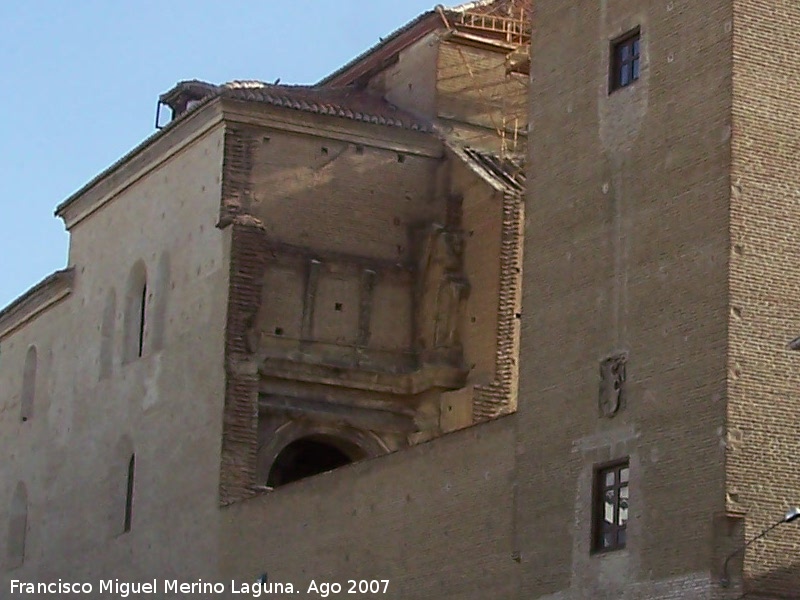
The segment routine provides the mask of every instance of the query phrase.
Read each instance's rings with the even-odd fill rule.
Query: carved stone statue
[[[432,356],[443,350],[447,356],[451,350],[457,352],[460,346],[459,333],[459,324],[462,318],[466,299],[469,293],[469,284],[463,272],[463,232],[450,230],[439,224],[431,223],[423,227],[419,232],[418,264],[416,329],[418,337],[417,342],[424,356]]]

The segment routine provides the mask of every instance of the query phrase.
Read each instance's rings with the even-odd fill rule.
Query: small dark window
[[[148,282],[146,269],[143,262],[138,261],[131,270],[127,287],[125,304],[124,321],[124,336],[123,363],[128,363],[145,354],[145,333],[147,317],[147,306]]]
[[[129,532],[131,529],[133,505],[134,484],[135,470],[135,455],[131,455],[129,461],[128,466],[127,479],[126,498],[124,518],[124,525],[123,532]]]
[[[640,31],[637,27],[637,29],[620,38],[612,43],[612,48],[610,82],[610,92],[629,86],[635,81],[639,79],[640,71]]]
[[[144,344],[145,324],[147,297],[147,285],[144,284],[141,291],[140,312],[138,322],[137,349],[138,357],[143,357]]]
[[[335,303],[335,311],[341,311],[343,310],[343,306],[342,303],[337,303],[339,302]]]
[[[593,516],[593,551],[599,552],[615,550],[624,548],[626,544],[626,527],[628,519],[629,499],[629,461],[625,461],[601,468],[596,471]]]

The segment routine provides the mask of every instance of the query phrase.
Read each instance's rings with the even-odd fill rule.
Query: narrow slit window
[[[150,288],[145,265],[142,261],[138,261],[132,268],[126,288],[126,294],[124,318],[124,342],[122,363],[125,364],[144,356],[146,350],[150,350],[150,340],[145,340],[148,316],[147,296]]]
[[[129,460],[128,467],[125,505],[124,522],[123,532],[127,533],[131,530],[133,503],[135,468],[135,454],[132,454]]]
[[[138,357],[142,357],[144,348],[145,321],[146,317],[147,293],[147,286],[145,283],[142,287],[140,305],[140,311],[138,323],[138,335],[137,339]]]

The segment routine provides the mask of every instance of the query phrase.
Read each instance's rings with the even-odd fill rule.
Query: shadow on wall
[[[800,600],[800,556],[796,556],[797,560],[790,565],[783,568],[770,571],[758,577],[747,579],[744,589],[745,598],[768,598],[775,598]]]

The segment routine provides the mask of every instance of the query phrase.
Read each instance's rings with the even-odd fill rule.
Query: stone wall
[[[224,371],[223,355],[228,266],[226,234],[215,227],[219,213],[223,134],[206,112],[205,129],[173,129],[158,138],[160,153],[146,161],[137,160],[153,147],[146,144],[128,164],[91,184],[77,201],[84,218],[72,223],[69,264],[74,269],[70,295],[0,342],[0,516],[0,585],[6,594],[9,579],[36,581],[98,577],[136,577],[153,570],[174,574],[201,573],[213,559],[215,548],[198,523],[216,518]],[[146,274],[147,286],[143,354],[123,361],[125,310],[132,270],[139,264]],[[26,484],[28,504],[27,529],[23,565],[13,569],[5,562],[10,510],[18,481]],[[31,344],[37,347],[36,389],[32,417],[21,423],[19,406],[25,358]],[[127,472],[131,453],[136,453],[131,532],[123,533]]]

